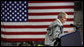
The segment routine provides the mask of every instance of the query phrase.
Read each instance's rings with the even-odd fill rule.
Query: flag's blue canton
[[[4,22],[27,22],[28,20],[28,2],[26,1],[2,1],[1,4],[1,21]]]

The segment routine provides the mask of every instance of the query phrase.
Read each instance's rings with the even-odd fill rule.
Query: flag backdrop
[[[46,30],[49,25],[56,19],[58,14],[60,13],[58,12],[66,12],[68,14],[67,21],[65,22],[63,31],[64,31],[66,34],[68,30],[74,30],[73,28],[68,25],[70,24],[74,24],[74,2],[72,1],[1,1],[1,39],[7,41],[44,41],[45,35],[47,31],[48,30]]]

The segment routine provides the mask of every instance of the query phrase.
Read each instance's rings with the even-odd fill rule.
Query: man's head
[[[67,20],[67,14],[64,12],[60,12],[58,15],[58,19],[63,23]]]

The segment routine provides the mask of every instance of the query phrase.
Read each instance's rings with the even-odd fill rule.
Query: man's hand
[[[74,30],[69,30],[68,33],[70,33],[74,32]]]

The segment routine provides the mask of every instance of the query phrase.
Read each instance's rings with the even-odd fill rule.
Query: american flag
[[[45,37],[47,30],[46,30],[49,25],[56,19],[58,14],[60,13],[58,12],[66,12],[68,15],[66,23],[65,21],[63,32],[65,32],[65,33],[69,30],[74,30],[73,28],[68,25],[73,24],[74,24],[74,2],[72,1],[1,1],[1,39],[5,41],[44,41],[45,39]]]

